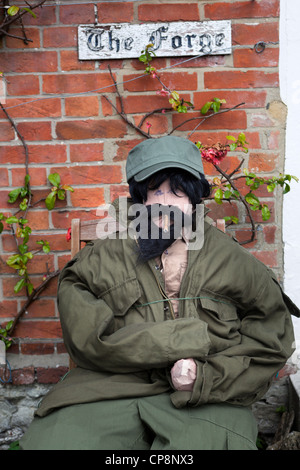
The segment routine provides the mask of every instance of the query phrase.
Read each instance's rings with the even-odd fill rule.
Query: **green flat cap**
[[[174,136],[166,136],[159,138],[151,138],[144,141],[137,145],[129,152],[126,164],[126,170],[127,182],[133,177],[137,181],[142,181],[158,171],[168,168],[180,168],[189,172],[200,180],[200,173],[204,174],[201,154],[197,146],[192,142],[185,138]]]

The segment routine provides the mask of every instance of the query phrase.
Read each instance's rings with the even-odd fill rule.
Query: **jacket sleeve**
[[[208,403],[226,402],[238,405],[248,406],[262,397],[266,392],[274,376],[284,365],[294,350],[294,338],[291,312],[299,317],[299,311],[289,298],[283,293],[280,287],[268,270],[266,270],[266,276],[259,285],[263,286],[259,294],[248,310],[243,312],[240,327],[240,341],[237,345],[201,359],[197,359],[197,377],[192,392],[174,392],[171,397],[173,404],[177,407],[185,406],[188,402],[190,406],[198,406]]]
[[[95,295],[90,289],[88,283],[84,277],[84,269],[79,269],[80,259],[71,261],[64,269],[60,276],[58,290],[58,305],[64,340],[68,352],[73,361],[80,367],[88,369],[114,373],[126,373],[168,367],[183,357],[191,357],[199,353],[199,338],[201,345],[201,352],[204,356],[209,351],[210,343],[206,323],[198,319],[183,319],[176,321],[152,322],[133,324],[115,330],[114,313],[104,300]],[[182,334],[191,338],[188,344],[182,342]]]

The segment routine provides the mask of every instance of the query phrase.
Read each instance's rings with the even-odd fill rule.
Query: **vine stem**
[[[11,336],[19,320],[29,306],[33,301],[37,300],[38,296],[46,287],[50,280],[59,275],[60,274],[60,270],[56,270],[48,275],[46,279],[36,288],[33,291],[23,306],[19,311],[16,316],[11,327],[7,333]]]
[[[214,164],[215,167],[220,174],[229,182],[233,189],[239,193],[239,198],[245,207],[250,220],[251,226],[251,235],[250,239],[245,241],[239,242],[240,245],[248,244],[254,240],[256,232],[256,229],[254,221],[252,216],[251,211],[245,199],[241,194],[229,175],[221,169],[218,165]]]

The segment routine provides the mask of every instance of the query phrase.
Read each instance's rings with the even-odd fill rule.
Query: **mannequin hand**
[[[190,358],[188,359],[182,359],[177,361],[174,365],[171,370],[171,374],[172,382],[176,390],[192,391],[194,383],[196,379],[196,373],[197,367],[195,361]]]

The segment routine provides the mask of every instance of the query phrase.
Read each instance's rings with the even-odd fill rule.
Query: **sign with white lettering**
[[[158,57],[175,56],[190,56],[231,54],[231,20],[221,21],[187,22],[162,23],[132,24],[125,23],[106,25],[101,24],[91,25],[79,25],[78,30],[78,44],[79,60],[91,60],[137,58],[148,43],[153,43],[153,50]]]

